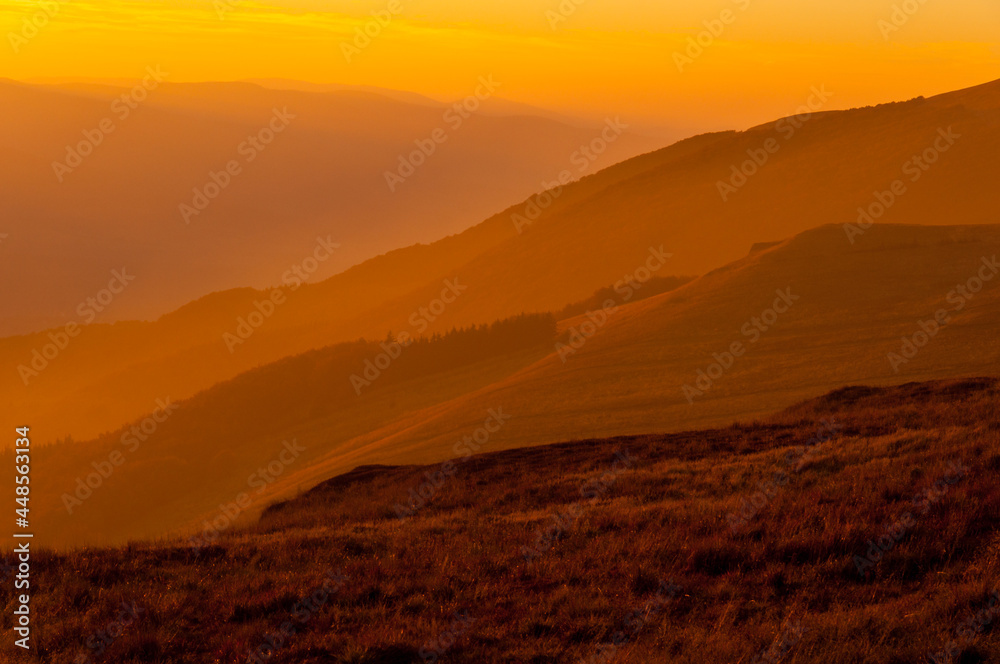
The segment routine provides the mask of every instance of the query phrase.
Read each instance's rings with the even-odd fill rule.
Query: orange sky
[[[176,81],[284,78],[316,82],[372,85],[449,98],[470,94],[479,75],[492,74],[503,84],[501,97],[584,115],[622,114],[633,121],[696,129],[743,127],[791,112],[808,97],[810,86],[824,84],[835,94],[831,109],[934,94],[1000,78],[1000,4],[990,0],[904,0],[918,9],[912,17],[897,13],[896,25],[890,23],[897,0],[689,0],[683,3],[646,0],[277,0],[169,0],[158,2],[123,0],[0,0],[0,29],[7,43],[0,50],[0,76],[22,80],[53,77],[128,78],[140,75],[146,66],[158,64]],[[705,50],[678,66],[676,57],[709,21],[719,35],[702,34]],[[370,44],[345,55],[344,47],[366,23],[375,35]],[[371,13],[392,10],[389,24],[375,28]],[[25,30],[24,21],[35,14],[44,26]]]

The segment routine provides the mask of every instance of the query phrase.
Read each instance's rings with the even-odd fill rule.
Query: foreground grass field
[[[488,447],[489,426],[477,438],[458,442],[454,460],[430,467],[365,467],[322,484],[294,500],[271,507],[252,529],[204,533],[197,539],[34,556],[34,617],[40,661],[56,663],[291,662],[295,663],[492,662],[928,662],[980,662],[1000,659],[1000,644],[993,636],[1000,568],[997,530],[1000,525],[1000,384],[992,378],[886,387],[843,389],[768,419],[719,430],[589,441],[471,456],[477,446]],[[4,628],[11,628],[12,598],[4,583]]]

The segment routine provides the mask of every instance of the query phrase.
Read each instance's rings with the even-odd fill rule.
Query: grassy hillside
[[[714,430],[576,442],[480,455],[456,454],[450,465],[360,468],[273,508],[251,529],[223,531],[211,541],[169,541],[32,556],[39,652],[46,662],[112,661],[124,664],[271,661],[295,663],[526,662],[754,662],[819,663],[927,661],[928,654],[951,649],[947,662],[993,661],[1000,653],[995,637],[1000,503],[994,476],[1000,468],[1000,382],[983,378],[877,388],[847,387],[759,421]],[[4,628],[10,628],[11,598],[5,593]]]
[[[430,244],[393,252],[323,282],[288,292],[288,302],[232,354],[223,338],[269,294],[240,289],[210,296],[154,323],[88,328],[28,387],[20,379],[15,368],[31,359],[32,351],[48,343],[46,335],[0,340],[0,362],[12,369],[0,377],[0,397],[22,417],[39,422],[39,435],[90,437],[146,412],[157,397],[184,398],[255,366],[332,343],[406,327],[412,314],[439,297],[444,279],[457,279],[469,288],[435,324],[442,328],[488,321],[528,311],[554,311],[632,275],[646,262],[651,247],[673,255],[657,276],[706,273],[745,256],[755,243],[780,240],[827,222],[839,225],[858,221],[858,208],[873,209],[898,180],[904,190],[878,219],[878,223],[941,224],[995,223],[1000,206],[992,180],[1000,133],[1000,83],[938,97],[841,112],[821,112],[740,132],[703,135],[628,161],[571,184],[519,202],[464,233]],[[737,190],[723,198],[718,185],[767,146],[777,147]],[[944,140],[939,132],[951,129],[958,138]],[[580,175],[566,156],[570,176]],[[555,168],[547,183],[561,175]]]
[[[518,416],[490,440],[495,449],[521,447],[573,438],[622,435],[717,426],[765,414],[846,384],[859,383],[886,385],[1000,370],[1000,275],[983,264],[1000,256],[1000,226],[928,227],[875,225],[852,246],[839,225],[818,228],[744,258],[669,293],[626,304],[620,295],[607,310],[561,322],[563,337],[547,356],[501,381],[377,429],[349,443],[351,449],[366,449],[368,462],[421,463],[446,456],[454,440],[477,427],[485,411],[499,403]],[[351,465],[334,451],[323,462],[302,471],[296,481],[308,485],[347,470]],[[941,309],[949,320],[929,340],[921,325],[929,328]],[[980,269],[991,279],[979,283]],[[789,306],[778,293],[791,297]]]
[[[492,451],[595,436],[604,437],[719,426],[765,414],[850,383],[889,384],[1000,370],[1000,274],[990,272],[982,257],[1000,256],[1000,226],[930,227],[877,225],[852,246],[839,227],[821,227],[766,249],[669,292],[656,294],[657,282],[636,283],[606,300],[612,305],[559,323],[558,338],[545,325],[524,330],[519,346],[481,347],[469,355],[469,345],[432,343],[397,352],[373,342],[340,345],[263,366],[183,402],[166,421],[151,427],[141,445],[125,434],[139,422],[92,442],[56,445],[40,457],[42,501],[36,514],[58,543],[105,542],[167,533],[211,518],[254,480],[253,473],[281,453],[283,441],[297,440],[306,450],[269,479],[245,514],[253,513],[267,499],[287,496],[362,464],[425,464],[449,458],[456,442],[478,430],[490,411],[501,406],[514,417],[489,437]],[[129,453],[106,481],[93,473],[105,469],[109,455],[124,448]],[[930,339],[922,329],[943,309],[948,321]],[[973,293],[965,289],[982,269],[990,277]],[[921,342],[910,358],[903,337]],[[100,488],[86,499],[88,478]]]
[[[90,442],[65,442],[40,448],[32,461],[40,471],[35,479],[34,521],[51,534],[51,544],[108,543],[138,536],[156,536],[199,523],[202,518],[211,518],[243,491],[252,496],[252,503],[240,507],[240,518],[261,510],[275,488],[285,485],[299,471],[314,464],[332,450],[351,456],[348,441],[389,422],[497,381],[544,355],[556,334],[552,316],[529,315],[419,339],[404,337],[340,344],[258,368],[180,403],[164,401],[149,416]],[[13,466],[11,454],[2,455]]]

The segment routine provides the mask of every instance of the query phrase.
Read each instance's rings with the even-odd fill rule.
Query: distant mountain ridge
[[[318,268],[317,281],[394,248],[444,237],[537,190],[544,179],[566,167],[574,151],[591,141],[596,130],[521,112],[483,113],[463,110],[460,127],[442,118],[453,106],[379,93],[344,90],[312,91],[266,88],[250,83],[174,83],[170,71],[150,68],[157,76],[125,86],[78,82],[58,86],[0,82],[0,101],[8,121],[0,131],[0,195],[10,244],[0,263],[0,280],[22,279],[26,286],[0,293],[0,336],[63,325],[108,270],[126,265],[143,276],[99,320],[154,319],[203,294],[241,286],[275,284],[286,267],[305,258],[315,237],[331,235],[342,249]],[[592,166],[592,171],[663,145],[666,141],[625,133]],[[439,129],[445,141],[394,192],[387,186],[385,172],[394,171]],[[286,119],[277,135],[268,135],[276,112]],[[198,202],[196,215],[179,211]]]
[[[879,224],[853,245],[840,226],[823,226],[743,258],[668,292],[641,299],[620,294],[599,308],[560,322],[556,337],[540,327],[528,343],[457,366],[434,356],[433,345],[411,357],[392,340],[341,345],[268,364],[178,403],[175,410],[106,482],[97,476],[93,498],[81,483],[120,446],[121,430],[87,443],[64,443],[47,450],[37,518],[70,542],[151,535],[192,526],[212,516],[220,502],[239,492],[242,478],[268,463],[284,443],[294,441],[306,451],[272,480],[247,513],[358,466],[369,464],[426,464],[449,459],[457,442],[481,429],[488,413],[501,412],[510,419],[488,436],[490,451],[531,446],[575,438],[608,437],[716,426],[754,418],[848,384],[891,385],[914,380],[1000,373],[1000,226],[923,227]],[[115,512],[115,531],[104,525],[109,509]]]
[[[444,280],[456,279],[468,289],[431,324],[430,331],[485,322],[526,312],[557,311],[611,284],[634,277],[653,246],[672,255],[656,276],[703,274],[744,258],[756,243],[794,235],[822,224],[834,224],[829,242],[850,245],[846,227],[890,192],[894,201],[877,221],[876,227],[901,222],[926,225],[994,223],[1000,216],[1000,199],[993,184],[995,155],[1000,147],[1000,82],[922,100],[840,112],[824,112],[799,119],[800,128],[787,139],[770,124],[744,132],[725,132],[695,137],[603,170],[574,183],[561,185],[558,169],[545,179],[554,187],[510,207],[462,233],[431,243],[393,251],[287,294],[287,302],[232,354],[222,339],[272,293],[248,289],[224,291],[202,298],[154,322],[90,326],[27,387],[16,370],[50,342],[46,334],[0,339],[0,357],[11,370],[0,376],[0,395],[23,415],[44,423],[41,435],[49,440],[69,434],[86,439],[144,413],[155,399],[168,395],[181,399],[260,364],[338,342],[408,329],[412,313],[438,299]],[[780,137],[780,148],[725,202],[718,184]],[[912,183],[903,166],[932,148],[941,131],[951,128],[960,138]],[[856,239],[859,250],[875,245],[875,230]],[[907,190],[899,196],[891,191],[900,180]]]

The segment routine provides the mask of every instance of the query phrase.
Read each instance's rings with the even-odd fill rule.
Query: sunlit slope
[[[180,399],[251,368],[299,352],[362,336],[381,338],[389,329],[414,331],[409,321],[413,313],[440,297],[443,280],[457,277],[464,286],[462,268],[496,247],[513,240],[510,250],[516,250],[519,237],[511,221],[512,208],[461,233],[427,245],[416,245],[384,254],[318,283],[278,284],[287,299],[253,335],[230,352],[223,335],[236,333],[240,317],[245,320],[273,291],[234,289],[206,296],[150,323],[134,322],[87,326],[68,345],[35,376],[27,375],[27,386],[19,367],[32,369],[33,352],[51,344],[50,332],[0,339],[0,359],[11,370],[0,375],[0,393],[23,421],[33,421],[45,440],[70,435],[82,440],[112,428],[147,411],[154,400],[168,395]],[[713,135],[680,143],[664,151],[622,164],[620,168],[604,170],[571,187],[553,201],[550,210],[563,209],[586,199],[592,189],[612,185],[648,168],[650,160],[681,159],[702,143],[718,140]],[[428,323],[431,330],[489,321],[503,316],[486,315],[481,321],[458,313],[459,302],[482,291],[481,280],[449,308],[448,315]],[[594,285],[560,304],[564,305],[607,285],[584,274],[582,282]],[[524,309],[505,307],[515,315]]]
[[[556,310],[642,269],[652,248],[672,254],[657,275],[700,274],[745,256],[754,243],[785,238],[822,223],[856,223],[859,207],[872,208],[898,180],[905,190],[877,221],[940,225],[996,222],[1000,201],[993,182],[1000,124],[1000,85],[993,84],[936,98],[801,118],[793,135],[786,138],[790,120],[744,132],[703,135],[604,170],[577,183],[516,204],[466,232],[432,244],[395,251],[325,281],[288,293],[288,302],[232,354],[222,339],[268,295],[250,290],[218,292],[155,322],[117,330],[89,329],[27,389],[15,372],[46,336],[0,341],[0,359],[11,370],[0,377],[0,395],[15,405],[15,411],[39,423],[49,438],[70,433],[84,439],[145,412],[156,397],[183,398],[252,367],[292,354],[361,336],[380,339],[389,330],[413,330],[412,316],[441,296],[443,280],[456,278],[468,289],[429,326],[430,330],[486,321],[527,311]],[[724,203],[718,183],[772,138],[781,147]],[[912,183],[913,156],[946,144],[949,127],[955,141]],[[848,243],[848,234],[839,227],[834,243]],[[854,237],[862,246],[868,236]]]
[[[1000,226],[930,227],[875,225],[852,246],[839,226],[827,226],[807,232],[713,272],[676,291],[617,309],[573,354],[564,348],[505,380],[447,404],[441,404],[351,442],[350,450],[365,445],[366,455],[331,453],[323,465],[309,469],[297,480],[306,484],[360,462],[411,463],[447,458],[454,440],[475,431],[485,410],[501,404],[513,419],[489,441],[492,448],[506,448],[593,436],[609,436],[720,425],[753,417],[840,386],[857,383],[888,384],[942,377],[1000,372],[1000,276],[994,276],[994,257],[1000,257]],[[928,339],[936,313],[943,308],[950,322]],[[564,327],[593,331],[582,317],[566,322]],[[734,343],[742,344],[739,357],[729,357]],[[786,307],[779,290],[793,299]],[[981,273],[991,280],[978,283]]]
[[[704,142],[682,158],[653,162],[653,155],[635,159],[651,167],[621,182],[594,190],[594,195],[576,205],[547,212],[527,227],[517,243],[494,250],[467,270],[469,282],[483,282],[482,290],[461,303],[473,318],[490,307],[553,308],[565,293],[592,286],[581,282],[581,275],[608,284],[641,265],[645,248],[662,245],[674,255],[668,268],[677,274],[701,274],[744,256],[754,242],[783,239],[817,225],[858,222],[861,208],[879,210],[878,193],[888,208],[876,222],[937,225],[995,223],[1000,219],[1000,198],[997,194],[995,156],[1000,149],[1000,82],[973,90],[924,100],[788,119]],[[741,168],[754,154],[760,161],[762,152],[768,157],[760,167],[750,161],[743,186],[719,190],[744,181],[733,175],[733,167]],[[897,181],[905,190],[902,195],[885,196]],[[769,155],[765,146],[778,149]]]
[[[109,271],[126,265],[138,278],[100,318],[105,321],[156,317],[206,293],[227,288],[278,283],[287,269],[310,254],[317,236],[329,236],[342,246],[315,275],[324,278],[382,252],[455,233],[540,188],[542,181],[571,166],[572,155],[601,131],[525,114],[487,115],[443,104],[429,106],[358,91],[311,92],[267,89],[247,83],[180,84],[161,74],[135,89],[93,85],[39,86],[0,81],[0,102],[6,123],[0,129],[0,155],[6,164],[0,190],[5,212],[2,232],[11,235],[0,268],[1,280],[19,280],[23,288],[0,292],[0,335],[44,328],[74,318],[77,304],[97,290]],[[662,141],[637,137],[626,130],[587,168],[589,172],[663,145]],[[470,94],[479,91],[485,97],[502,92],[472,80]],[[407,177],[388,186],[386,172],[401,172]],[[416,150],[412,172],[399,165]],[[239,169],[231,178],[225,171],[232,161]]]
[[[129,537],[157,535],[217,517],[220,505],[234,501],[241,492],[254,498],[243,516],[266,506],[274,488],[333,449],[344,451],[347,441],[430,406],[476,390],[497,381],[546,355],[555,327],[549,316],[510,321],[504,333],[460,333],[439,341],[407,347],[383,376],[356,390],[350,374],[366,375],[366,364],[384,352],[381,343],[347,343],[284,360],[244,374],[182,402],[161,400],[156,411],[94,441],[61,444],[41,449],[33,459],[37,475],[32,511],[34,522],[52,544],[117,541]]]
[[[163,532],[212,516],[222,502],[238,494],[252,470],[279,452],[282,439],[306,440],[310,453],[281,471],[264,498],[284,497],[358,465],[374,463],[432,463],[454,457],[456,443],[477,434],[494,410],[508,417],[483,446],[489,450],[542,444],[561,440],[713,426],[754,417],[839,386],[859,383],[890,384],[948,376],[993,374],[1000,370],[1000,278],[993,263],[1000,252],[1000,226],[935,227],[875,225],[852,246],[835,225],[814,229],[713,272],[673,292],[617,307],[591,328],[585,315],[561,323],[560,347],[553,338],[516,353],[452,369],[410,374],[406,357],[388,366],[359,399],[350,389],[350,378],[372,354],[347,345],[279,362],[218,386],[187,403],[70,518],[54,498],[72,489],[74,481],[119,444],[117,433],[98,443],[56,447],[45,475],[54,531],[69,541],[101,535],[115,537]],[[935,332],[930,323],[941,309],[949,322]],[[583,344],[574,329],[588,336]]]

